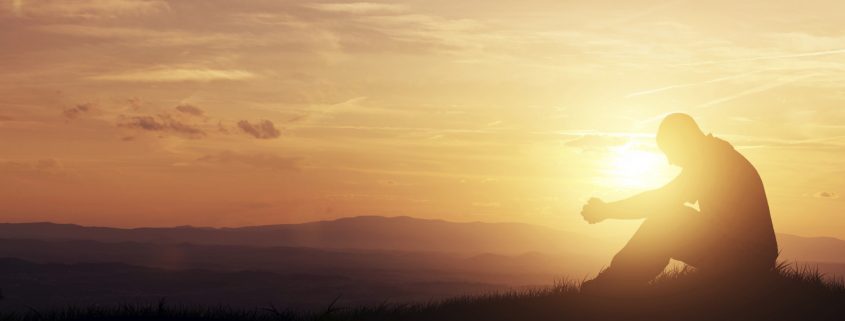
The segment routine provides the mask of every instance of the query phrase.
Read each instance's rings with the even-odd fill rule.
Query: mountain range
[[[181,227],[163,228],[138,228],[126,229],[102,227],[89,227],[69,224],[37,223],[0,224],[0,237],[16,239],[60,240],[87,240],[103,242],[132,242],[162,244],[190,243],[194,244],[223,245],[306,247],[328,249],[354,249],[429,252],[443,252],[469,254],[490,253],[513,255],[529,252],[583,252],[583,244],[601,245],[598,240],[570,232],[540,226],[517,223],[485,223],[477,222],[463,223],[402,217],[360,216],[335,220],[305,223],[231,228]]]
[[[567,231],[521,223],[459,223],[403,217],[364,216],[309,223],[231,228],[182,227],[125,229],[46,223],[0,224],[0,285],[6,298],[0,305],[18,307],[89,302],[112,302],[153,299],[164,297],[185,303],[260,305],[270,302],[283,306],[315,306],[345,292],[349,297],[339,301],[354,304],[378,303],[384,300],[409,301],[482,291],[488,291],[549,284],[561,278],[582,279],[597,272],[608,263],[615,250],[613,243]],[[826,237],[804,237],[778,233],[782,260],[810,266],[830,275],[845,275],[845,241]]]

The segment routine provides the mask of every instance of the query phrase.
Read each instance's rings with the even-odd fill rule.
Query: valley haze
[[[0,305],[13,310],[25,307],[59,307],[69,304],[117,304],[129,302],[155,302],[163,298],[175,303],[251,307],[267,305],[303,309],[319,309],[336,298],[344,306],[425,301],[461,295],[545,286],[560,280],[584,280],[606,265],[619,243],[546,227],[517,223],[460,223],[404,217],[362,216],[310,223],[226,228],[181,227],[128,229],[45,223],[0,223],[0,280],[5,298]],[[845,241],[832,238],[809,238],[779,233],[782,261],[815,267],[830,277],[845,274]]]

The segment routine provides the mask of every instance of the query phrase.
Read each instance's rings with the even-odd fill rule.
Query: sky
[[[677,173],[655,148],[654,135],[662,115],[682,111],[695,117],[705,131],[727,140],[756,165],[767,187],[776,231],[801,235],[845,237],[845,148],[845,3],[837,0],[769,1],[548,1],[544,0],[343,2],[339,1],[105,0],[54,1],[6,0],[0,10],[0,222],[46,221],[105,226],[235,226],[302,222],[360,215],[409,216],[456,221],[524,222],[589,233],[623,233],[636,226],[626,221],[587,226],[579,216],[582,204],[593,195],[612,201],[667,182]]]

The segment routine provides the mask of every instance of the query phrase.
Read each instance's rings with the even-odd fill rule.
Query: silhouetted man
[[[725,141],[703,133],[692,118],[685,114],[671,114],[662,121],[657,136],[658,146],[666,155],[670,163],[684,168],[679,176],[662,188],[644,192],[624,200],[608,203],[593,197],[583,208],[582,215],[591,224],[607,219],[645,219],[641,226],[621,251],[615,255],[609,267],[593,280],[586,282],[582,288],[584,292],[614,291],[643,285],[660,273],[672,258],[681,261],[702,271],[727,275],[745,275],[772,270],[778,251],[766,196],[760,176],[750,162]],[[697,202],[701,212],[683,204]]]

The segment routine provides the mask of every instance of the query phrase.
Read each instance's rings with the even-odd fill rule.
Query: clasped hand
[[[590,224],[594,224],[602,221],[607,218],[606,215],[606,207],[607,203],[602,200],[598,198],[593,197],[583,206],[581,214],[585,221],[586,221]]]

